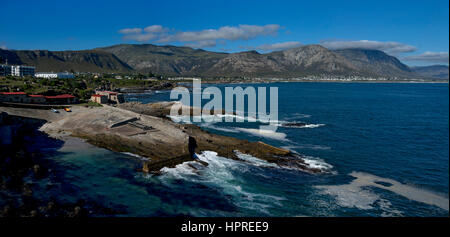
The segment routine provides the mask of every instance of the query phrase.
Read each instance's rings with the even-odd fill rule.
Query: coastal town
[[[0,104],[11,106],[22,106],[26,105],[30,107],[43,107],[48,106],[49,108],[55,105],[64,105],[68,106],[74,104],[87,103],[90,105],[95,105],[108,104],[115,105],[126,102],[122,93],[118,92],[119,88],[112,86],[107,82],[103,83],[103,81],[94,85],[94,88],[88,89],[85,83],[85,78],[89,78],[95,80],[102,76],[100,73],[79,73],[78,76],[70,72],[35,72],[35,67],[26,65],[14,65],[0,64]],[[27,92],[26,90],[31,87],[30,85],[36,85],[38,91],[42,89],[41,84],[50,85],[48,90],[41,93],[33,93],[34,91]],[[74,89],[66,90],[68,93],[59,93],[60,89],[66,85],[72,83],[76,81]],[[133,81],[130,76],[125,76],[115,75],[112,80],[124,80]],[[83,88],[89,91],[78,96],[71,93],[73,90],[78,91]],[[146,81],[158,81],[150,78]],[[112,87],[117,91],[110,91]],[[82,78],[81,80],[76,80],[77,77]],[[21,86],[19,82],[24,82]],[[129,84],[133,85],[133,82]]]

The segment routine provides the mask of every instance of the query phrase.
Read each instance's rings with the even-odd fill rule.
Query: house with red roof
[[[95,94],[91,96],[90,101],[92,101],[96,103],[103,104],[108,103],[108,97],[105,95]]]
[[[46,102],[45,96],[43,95],[28,95],[29,97],[30,103],[33,103],[42,104]]]
[[[96,93],[94,94],[106,96],[108,100],[108,103],[115,103],[117,104],[125,102],[123,94],[121,93],[109,91],[96,91]]]
[[[26,93],[24,92],[0,92],[0,102],[4,102],[23,103],[28,103],[28,97]]]
[[[69,94],[64,94],[52,96],[38,95],[29,95],[24,92],[0,92],[0,102],[22,103],[29,104],[69,104],[76,103],[78,99],[74,96]]]
[[[46,100],[46,103],[51,104],[70,104],[75,103],[77,102],[77,98],[75,96],[68,94],[61,94],[63,95],[49,96],[44,96]]]

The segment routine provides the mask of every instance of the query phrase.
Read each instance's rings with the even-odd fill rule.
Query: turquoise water
[[[47,149],[51,152],[47,159],[52,163],[54,175],[44,182],[54,182],[50,191],[61,200],[75,200],[79,198],[100,202],[113,209],[119,210],[121,216],[177,216],[181,215],[198,216],[448,216],[449,150],[448,84],[354,83],[274,83],[266,86],[277,86],[279,91],[279,120],[287,122],[303,122],[308,124],[307,128],[279,127],[275,134],[254,134],[251,129],[256,124],[242,123],[200,123],[199,125],[212,132],[270,144],[286,148],[305,156],[310,165],[323,169],[326,173],[313,175],[299,171],[280,168],[241,153],[242,162],[218,157],[212,150],[199,154],[200,158],[211,165],[196,172],[185,163],[172,169],[165,169],[162,176],[150,176],[135,171],[140,167],[142,159],[126,154],[116,153],[72,140],[61,149],[48,145]],[[169,93],[163,91],[153,94],[132,94],[125,96],[128,101],[136,100],[145,103],[169,99]],[[262,84],[240,84],[239,86],[265,86]],[[226,85],[215,85],[222,89]]]

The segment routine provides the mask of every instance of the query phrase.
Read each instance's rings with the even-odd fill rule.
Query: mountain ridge
[[[69,71],[92,72],[128,72],[133,71],[131,67],[122,61],[113,54],[102,51],[91,50],[71,51],[60,51],[38,50],[0,50],[0,56],[3,60],[8,59],[8,63],[20,65],[24,64],[28,65],[32,65],[36,67],[36,71]]]
[[[418,66],[412,67],[412,70],[418,74],[423,76],[432,78],[437,79],[449,79],[449,66],[445,65],[430,65],[428,66]]]
[[[127,72],[152,73],[170,76],[228,77],[268,77],[291,78],[310,76],[350,76],[400,78],[431,78],[430,74],[422,73],[404,64],[398,59],[379,50],[359,49],[352,49],[330,50],[320,45],[305,45],[294,48],[266,53],[260,53],[256,51],[246,51],[234,53],[227,53],[215,52],[182,46],[143,44],[120,44],[86,50],[74,51],[24,50],[0,50],[0,58],[7,58],[11,64],[27,64],[36,66],[38,71],[54,71],[58,70],[88,72]]]

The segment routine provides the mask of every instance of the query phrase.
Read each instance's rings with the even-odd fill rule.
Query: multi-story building
[[[0,76],[6,76],[11,75],[11,66],[9,65],[0,65]]]
[[[35,72],[35,67],[31,66],[19,65],[15,65],[17,66],[11,66],[11,75],[14,76],[24,77],[25,76],[34,76]]]
[[[63,72],[53,73],[55,72],[37,72],[36,74],[35,72],[35,77],[39,78],[54,79],[58,78],[61,79],[71,79],[75,78],[74,74],[73,73]]]

